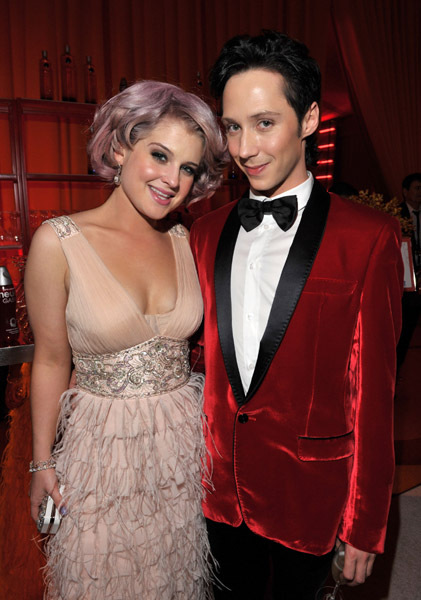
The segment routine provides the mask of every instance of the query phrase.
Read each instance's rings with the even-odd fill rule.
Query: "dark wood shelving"
[[[22,248],[24,253],[28,252],[31,235],[29,219],[28,186],[28,181],[38,181],[63,183],[75,183],[98,184],[102,180],[94,174],[68,173],[28,173],[26,167],[26,154],[27,142],[25,138],[24,121],[32,116],[39,115],[50,116],[59,120],[78,123],[82,129],[87,131],[96,110],[96,105],[88,104],[17,98],[12,100],[6,99],[0,99],[0,113],[8,114],[10,138],[10,149],[12,168],[12,173],[0,173],[0,181],[9,181],[14,184],[15,204],[15,209],[20,215],[20,237],[23,243],[14,245],[0,246],[0,251],[3,249]]]
[[[29,181],[58,181],[60,182],[64,181],[73,182],[85,182],[89,183],[96,182],[104,182],[100,177],[93,174],[69,174],[47,173],[27,173],[25,178]]]

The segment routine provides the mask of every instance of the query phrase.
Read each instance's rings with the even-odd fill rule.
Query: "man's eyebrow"
[[[253,115],[250,116],[250,118],[255,119],[262,118],[270,116],[276,117],[274,116],[279,116],[280,113],[275,111],[271,111],[267,110],[269,111],[262,111]]]
[[[275,111],[271,111],[267,110],[269,111],[262,111],[258,113],[251,115],[250,115],[246,118],[256,120],[262,118],[275,117],[280,115],[280,113]],[[233,118],[232,118],[228,116],[226,117],[222,117],[221,119],[223,123],[236,123],[237,121]]]

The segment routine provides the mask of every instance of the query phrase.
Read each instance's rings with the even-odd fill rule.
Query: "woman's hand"
[[[62,497],[59,491],[59,486],[57,477],[54,469],[45,469],[47,470],[38,471],[32,474],[30,497],[31,509],[31,516],[37,523],[39,516],[40,506],[43,500],[47,495],[51,496],[57,508],[60,507],[60,512],[62,515],[64,506],[59,507],[62,502]]]

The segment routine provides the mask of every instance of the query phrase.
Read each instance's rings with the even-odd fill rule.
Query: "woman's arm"
[[[33,239],[27,261],[25,276],[25,293],[29,318],[35,341],[35,349],[31,380],[31,404],[33,439],[33,462],[46,461],[50,458],[55,437],[59,406],[59,398],[68,387],[71,365],[71,352],[68,340],[65,318],[65,309],[67,301],[66,279],[67,273],[67,263],[58,238],[49,225],[43,225],[37,231]],[[45,495],[50,494],[58,507],[61,500],[54,468],[33,473],[31,488],[31,516],[37,520],[40,503]]]

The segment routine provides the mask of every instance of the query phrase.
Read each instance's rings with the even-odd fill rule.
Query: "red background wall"
[[[120,79],[124,76],[130,82],[140,78],[160,79],[180,84],[186,89],[208,95],[207,73],[223,43],[233,35],[246,32],[254,34],[267,27],[282,30],[306,43],[320,64],[323,75],[324,116],[354,116],[354,126],[345,121],[346,137],[338,137],[340,163],[336,171],[336,176],[360,187],[369,187],[390,195],[399,195],[401,178],[410,171],[420,170],[421,152],[419,141],[421,126],[418,108],[421,94],[420,62],[421,4],[418,0],[265,0],[164,0],[157,2],[149,0],[56,0],[0,0],[0,98],[39,98],[38,62],[43,49],[47,50],[54,69],[54,99],[60,99],[60,55],[69,43],[78,67],[78,100],[83,102],[83,67],[86,55],[91,55],[97,71],[99,99],[104,99],[117,92]],[[198,72],[202,83],[198,85]]]

